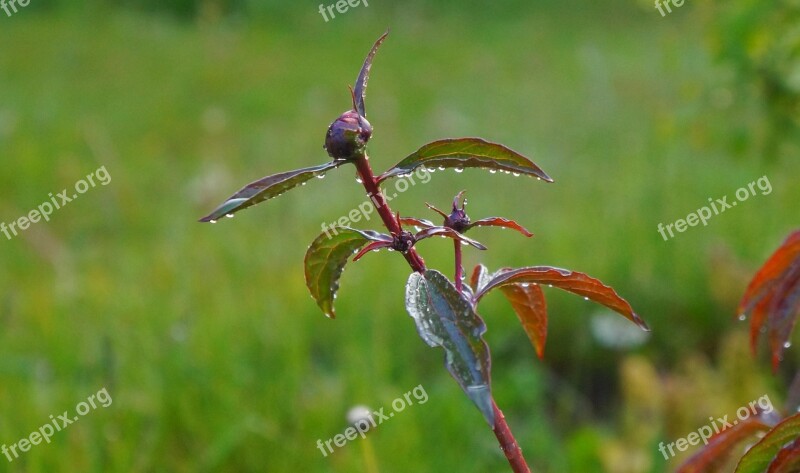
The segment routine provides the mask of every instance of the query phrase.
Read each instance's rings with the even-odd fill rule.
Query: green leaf
[[[410,276],[406,288],[406,307],[409,314],[415,320],[419,336],[431,347],[443,347],[446,354],[446,367],[462,389],[478,408],[490,426],[494,427],[495,422],[490,383],[490,355],[488,346],[482,337],[486,330],[486,326],[475,311],[470,301],[465,298],[442,273],[434,270],[427,270],[424,274],[414,273]]]
[[[213,223],[226,216],[231,216],[236,212],[277,196],[315,177],[322,176],[326,172],[347,162],[339,160],[330,162],[322,165],[271,175],[249,184],[230,197],[214,211],[199,221]]]
[[[368,242],[379,237],[378,233],[361,231],[348,228],[334,227],[328,232],[320,234],[309,247],[305,257],[305,273],[306,283],[312,296],[327,317],[335,318],[333,303],[339,287],[339,280],[349,258]]]
[[[354,98],[354,108],[362,117],[366,117],[365,102],[367,84],[369,79],[369,75],[373,61],[378,49],[390,32],[387,31],[376,41],[365,59],[356,81],[355,88],[353,92]]]
[[[554,182],[544,171],[526,157],[502,145],[489,142],[479,138],[462,138],[458,139],[447,139],[433,142],[424,146],[378,177],[378,182],[394,177],[410,173],[419,166],[453,168],[459,169],[468,168],[478,168],[502,171],[533,176],[548,182]]]
[[[734,473],[761,473],[765,472],[770,464],[782,448],[788,443],[800,437],[800,414],[796,414],[779,423],[770,431],[757,443],[749,449],[745,455],[741,458]]]

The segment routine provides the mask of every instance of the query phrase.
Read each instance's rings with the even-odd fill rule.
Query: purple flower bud
[[[335,159],[340,160],[353,160],[364,156],[367,143],[372,135],[372,127],[369,122],[355,111],[351,110],[344,113],[331,124],[327,132],[324,146],[330,156]]]

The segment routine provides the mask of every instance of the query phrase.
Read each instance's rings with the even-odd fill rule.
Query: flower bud
[[[366,145],[372,134],[372,127],[369,122],[355,111],[351,110],[344,113],[330,125],[327,132],[324,146],[330,156],[335,159],[340,160],[353,160],[364,156]]]

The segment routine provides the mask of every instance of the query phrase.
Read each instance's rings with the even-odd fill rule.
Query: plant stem
[[[376,180],[366,155],[363,158],[355,160],[355,165],[360,178],[369,198],[372,200],[387,229],[394,235],[398,235],[401,229],[392,212],[385,197],[376,181]],[[413,270],[420,273],[424,273],[426,269],[424,261],[418,254],[413,247],[407,252],[403,253],[403,255]]]
[[[373,202],[386,228],[394,235],[399,234],[401,229],[392,212],[384,195],[379,187],[366,155],[354,161],[357,171],[368,196]],[[502,412],[492,399],[492,404],[495,417],[495,423],[493,430],[500,446],[504,453],[514,473],[531,473],[529,468]],[[420,257],[414,247],[403,255],[413,270],[422,273],[426,271],[424,260]],[[462,289],[461,277],[463,273],[461,243],[455,240],[456,272],[455,284],[460,293]]]
[[[531,472],[522,454],[522,452],[509,427],[502,412],[493,400],[492,403],[495,419],[495,424],[493,430],[502,450],[504,453],[514,473],[531,473]]]
[[[461,293],[463,288],[463,276],[464,272],[462,264],[462,245],[460,241],[454,239],[455,266],[455,285],[458,292]]]

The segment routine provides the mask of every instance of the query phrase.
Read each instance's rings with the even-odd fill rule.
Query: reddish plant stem
[[[514,473],[532,473],[523,456],[522,452],[509,427],[502,412],[493,400],[492,403],[495,419],[495,424],[493,430],[500,446],[506,457]]]
[[[360,178],[369,198],[371,199],[386,227],[392,235],[398,235],[401,229],[392,212],[385,197],[376,181],[376,180],[366,155],[363,158],[355,160],[355,165]],[[419,255],[413,247],[407,252],[403,253],[403,255],[413,270],[420,273],[424,273],[426,269],[424,261]]]
[[[354,161],[359,176],[368,196],[373,202],[386,228],[394,235],[399,233],[401,229],[392,212],[390,207],[377,182],[366,155],[362,158]],[[492,403],[495,419],[493,430],[500,446],[504,453],[514,473],[531,473],[529,468],[502,412],[492,399]],[[456,264],[455,282],[457,290],[461,292],[463,286],[461,278],[463,274],[461,242],[455,240],[454,245]],[[413,247],[407,252],[403,255],[413,270],[417,272],[424,273],[426,269],[424,261]]]
[[[454,239],[455,266],[455,285],[458,292],[461,293],[463,288],[463,276],[464,272],[462,262],[462,245],[460,241]]]

